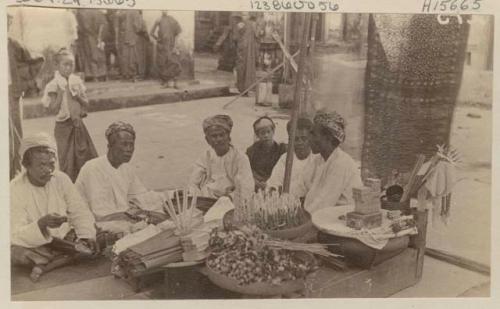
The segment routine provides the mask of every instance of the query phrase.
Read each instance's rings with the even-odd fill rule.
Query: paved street
[[[252,124],[256,117],[272,110],[262,108],[256,110],[248,107],[253,105],[253,98],[244,98],[234,104],[227,110],[222,110],[222,106],[231,99],[226,97],[151,106],[92,113],[84,119],[100,155],[106,152],[104,132],[108,125],[114,121],[120,120],[132,123],[137,131],[136,151],[132,163],[147,186],[154,189],[179,187],[186,183],[191,165],[208,145],[205,141],[201,125],[203,120],[206,116],[218,113],[226,113],[232,116],[235,124],[232,136],[234,145],[241,149],[246,149],[253,141]],[[24,121],[24,126],[27,133],[35,131],[46,131],[52,133],[54,125],[54,119],[50,117]],[[286,120],[278,119],[277,139],[283,141],[287,138],[286,131]]]

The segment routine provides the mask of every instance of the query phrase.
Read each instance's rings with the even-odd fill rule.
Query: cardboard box
[[[380,193],[374,191],[369,187],[363,187],[361,188],[353,188],[353,196],[355,203],[355,212],[363,214],[371,214],[380,211],[381,207],[379,197]]]
[[[363,187],[359,188],[353,188],[353,199],[356,201],[365,202],[371,199],[373,195],[373,193],[370,188],[366,187]]]
[[[346,218],[346,225],[354,229],[359,230],[363,228],[367,229],[371,229],[379,227],[382,225],[382,215],[381,211],[370,214],[363,214],[355,212],[351,212],[347,213]]]

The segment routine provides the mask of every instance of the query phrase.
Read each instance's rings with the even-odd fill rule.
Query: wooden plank
[[[428,210],[422,211],[415,210],[414,215],[416,219],[416,222],[418,233],[416,236],[412,237],[412,241],[413,245],[418,251],[418,255],[415,272],[416,277],[419,279],[422,277],[424,260],[425,253],[426,247],[427,223],[428,217]]]
[[[487,275],[489,276],[491,271],[489,266],[458,256],[436,249],[426,248],[425,254],[433,258],[452,264],[456,266],[476,272]]]
[[[345,272],[340,272],[329,269],[321,268],[315,279],[308,280],[306,294],[306,298],[376,298],[387,297],[396,293],[415,284],[419,281],[415,274],[415,264],[417,260],[418,251],[414,249],[409,248],[399,255],[369,270],[352,270]],[[326,278],[332,278],[330,281]]]

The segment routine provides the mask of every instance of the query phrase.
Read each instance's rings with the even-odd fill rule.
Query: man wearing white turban
[[[96,234],[93,216],[79,194],[76,188],[67,175],[56,169],[56,146],[51,137],[44,133],[38,134],[24,138],[21,143],[20,154],[24,170],[10,182],[11,206],[11,259],[13,265],[34,266],[48,263],[57,255],[51,249],[51,244],[54,239],[67,239],[71,235],[72,239],[83,244],[97,253]]]
[[[226,115],[215,115],[204,120],[203,125],[206,141],[212,148],[205,151],[195,165],[189,181],[190,189],[206,197],[215,198],[219,198],[223,196],[228,196],[234,198],[236,192],[241,197],[249,197],[254,190],[254,181],[248,157],[232,146],[230,136],[233,124],[232,119]]]
[[[310,136],[310,140],[312,152],[319,155],[315,157],[313,161],[305,170],[304,180],[313,180],[304,183],[305,187],[309,186],[304,205],[306,209],[311,213],[321,208],[352,203],[352,188],[358,186],[362,185],[359,169],[353,159],[338,146],[345,141],[345,123],[343,118],[335,112],[328,113],[324,112],[318,112],[314,118],[314,124]]]

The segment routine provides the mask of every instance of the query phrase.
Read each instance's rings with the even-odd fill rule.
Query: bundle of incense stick
[[[174,192],[176,205],[169,199],[164,200],[164,208],[169,215],[171,219],[174,223],[179,233],[184,235],[190,233],[192,228],[193,220],[193,211],[196,207],[197,203],[197,195],[195,194],[191,200],[191,203],[189,203],[189,193],[187,189],[183,190],[180,195],[179,191]]]
[[[260,191],[252,196],[251,199],[246,200],[238,207],[237,207],[235,215],[238,222],[244,222],[254,224],[263,229],[268,230],[273,230],[297,226],[303,223],[304,213],[300,200],[294,196],[289,194],[279,194],[277,191],[267,192]]]
[[[318,255],[326,257],[333,257],[337,258],[342,256],[333,253],[327,250],[327,245],[323,244],[315,243],[298,243],[289,241],[275,240],[263,240],[264,244],[272,248],[288,250],[289,251],[300,251],[307,252]]]

